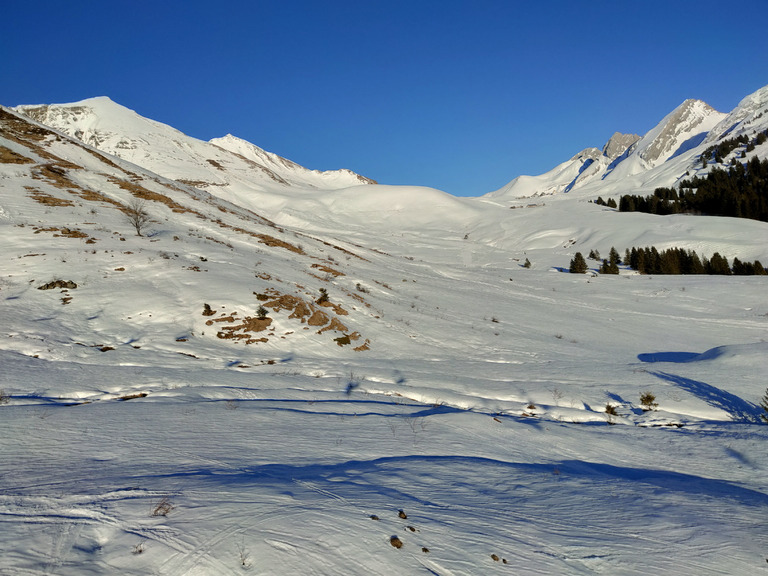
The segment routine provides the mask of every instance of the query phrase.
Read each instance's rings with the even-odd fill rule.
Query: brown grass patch
[[[197,180],[177,179],[176,181],[182,184],[196,188],[204,188],[213,184],[202,180]]]
[[[320,270],[335,277],[344,276],[345,274],[328,266],[315,263],[310,266]]]
[[[30,187],[24,187],[28,190],[30,190],[29,196],[38,202],[44,205],[57,207],[60,206],[74,206],[74,202],[68,200],[55,197]]]
[[[348,335],[348,328],[334,316],[320,308],[314,303],[296,295],[283,294],[272,288],[267,288],[264,293],[254,293],[261,302],[263,307],[272,310],[276,313],[283,311],[289,311],[289,319],[299,320],[308,330],[310,326],[320,328],[318,334],[330,331],[340,332],[341,336],[333,340],[341,346],[350,344],[361,339],[361,335],[357,331]],[[256,332],[262,332],[271,326],[272,319],[247,317],[236,320],[237,312],[228,314],[224,313],[218,318],[208,320],[204,323],[209,327],[217,323],[230,324],[219,329],[217,337],[221,339],[229,339],[243,341],[247,344],[268,340],[266,338],[258,339],[253,338],[252,334]],[[369,350],[367,339],[362,345],[357,347],[358,351]],[[212,316],[213,312],[207,305],[203,312],[211,311],[207,314]],[[282,338],[294,333],[289,330]],[[269,337],[275,334],[271,331]]]
[[[49,228],[35,228],[35,234],[42,232],[53,232],[55,237],[82,238],[88,238],[88,235],[81,231],[76,229],[74,230],[67,228],[47,227]]]
[[[0,163],[13,164],[26,164],[35,163],[35,161],[29,158],[15,152],[4,146],[0,145]]]
[[[333,331],[345,332],[349,329],[336,318],[333,318],[327,326],[318,331],[319,335],[327,331]]]
[[[206,219],[203,214],[194,210],[188,208],[176,202],[167,196],[150,190],[135,182],[119,179],[112,176],[108,176],[109,181],[126,191],[130,192],[136,198],[162,203],[176,213],[190,213],[196,215],[202,219]]]
[[[348,315],[348,312],[339,305],[326,300],[327,301],[317,303],[321,306],[332,308],[335,313],[339,315],[344,316]]]
[[[314,310],[312,315],[307,321],[308,326],[323,326],[329,323],[330,318],[326,312],[319,310]]]
[[[39,165],[33,169],[32,177],[39,180],[43,180],[48,182],[59,188],[67,190],[72,189],[79,189],[80,187],[70,179],[67,173],[67,169],[79,169],[82,167],[63,161]]]
[[[13,140],[23,143],[22,136],[36,142],[40,142],[44,140],[49,136],[56,136],[56,134],[50,130],[34,124],[5,110],[0,109],[0,121],[9,134],[14,136]]]
[[[268,246],[273,247],[281,247],[293,252],[297,254],[304,255],[305,253],[302,248],[281,240],[265,234],[252,234],[262,243]]]
[[[240,324],[224,327],[217,333],[217,337],[221,339],[227,339],[240,340],[245,342],[245,344],[250,344],[260,342],[268,342],[267,338],[259,338],[257,339],[252,337],[252,333],[265,331],[272,324],[272,319],[268,318],[263,318],[245,317]],[[234,318],[231,316],[226,318],[227,321],[234,322]],[[224,319],[217,319],[218,322]]]
[[[370,350],[370,340],[366,339],[364,343],[361,345],[357,347],[353,348],[353,350],[357,352],[366,351]]]

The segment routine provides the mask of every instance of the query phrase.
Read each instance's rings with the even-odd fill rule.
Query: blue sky
[[[145,116],[171,125],[201,140],[231,133],[313,169],[348,168],[384,183],[433,186],[456,195],[479,195],[497,189],[517,175],[543,173],[588,146],[601,147],[614,131],[644,133],[687,98],[700,98],[719,110],[729,112],[743,97],[768,83],[768,6],[764,0],[745,0],[732,7],[721,0],[646,0],[642,2],[473,1],[306,1],[63,1],[41,0],[32,4],[4,3],[0,32],[0,104],[8,105],[70,102],[103,94]]]

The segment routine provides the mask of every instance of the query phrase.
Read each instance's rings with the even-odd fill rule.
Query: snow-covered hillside
[[[206,142],[192,138],[167,125],[145,118],[105,97],[98,97],[70,104],[21,106],[15,109],[33,119],[76,138],[89,145],[143,167],[165,177],[189,183],[202,188],[215,187],[226,189],[230,186],[236,187],[238,181],[244,179],[257,190],[265,185],[280,184],[308,188],[331,189],[373,182],[348,170],[326,171],[309,170],[291,161],[230,135]]]
[[[768,357],[766,277],[641,276],[625,269],[617,276],[579,275],[561,273],[576,251],[678,246],[768,263],[768,224],[758,221],[616,212],[588,200],[670,178],[707,143],[674,155],[698,128],[675,131],[644,172],[618,180],[616,168],[660,140],[617,135],[602,149],[589,151],[600,171],[567,193],[556,182],[572,183],[580,171],[575,159],[521,192],[460,199],[430,188],[364,184],[352,173],[314,173],[233,136],[202,143],[100,98],[71,106],[0,109],[0,318],[0,574],[261,574],[265,575],[420,574],[451,576],[486,574],[758,574],[766,567],[767,428],[760,419]],[[721,138],[764,125],[764,98],[744,101],[727,129],[719,118]],[[150,218],[138,235],[129,215],[138,208]],[[654,395],[655,408],[640,402],[643,393]]]

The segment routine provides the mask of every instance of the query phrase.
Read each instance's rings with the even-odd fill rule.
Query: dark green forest
[[[727,258],[716,252],[709,258],[699,256],[695,251],[675,247],[660,251],[654,246],[650,247],[626,249],[623,262],[617,250],[611,247],[609,259],[603,259],[598,271],[602,274],[619,274],[619,265],[622,264],[643,274],[669,275],[694,274],[723,275],[764,275],[768,274],[758,259],[753,262],[743,262],[735,256],[731,265]],[[588,270],[586,263],[579,252],[571,262],[570,272],[582,273]],[[599,253],[594,250],[590,252],[590,258],[599,260]]]
[[[715,167],[704,178],[694,177],[680,182],[679,191],[674,188],[657,188],[652,195],[643,197],[632,195],[625,195],[621,197],[618,208],[623,212],[637,211],[661,215],[683,213],[700,215],[725,216],[747,218],[768,222],[768,159],[761,161],[754,157],[746,165],[739,163],[726,169]]]
[[[627,195],[621,197],[618,206],[619,211],[626,212],[635,211],[662,215],[683,213],[687,214],[736,217],[768,221],[768,158],[760,161],[756,156],[746,162],[746,155],[768,139],[768,129],[749,139],[744,135],[725,140],[706,149],[699,157],[703,168],[712,163],[722,165],[725,157],[741,146],[741,152],[735,154],[727,167],[714,166],[704,178],[696,176],[681,181],[676,188],[658,187],[651,196]],[[615,200],[611,199],[606,203],[599,197],[595,203],[616,208]]]

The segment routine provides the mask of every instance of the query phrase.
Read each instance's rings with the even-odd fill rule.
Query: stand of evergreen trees
[[[623,264],[643,274],[655,274],[660,275],[671,274],[748,275],[768,275],[766,271],[758,259],[753,262],[743,262],[735,257],[730,265],[728,259],[715,252],[711,258],[701,257],[693,250],[687,250],[680,248],[671,248],[660,251],[655,247],[638,248],[634,247],[625,251]],[[619,274],[619,265],[623,263],[618,252],[612,247],[608,259],[603,259],[599,270],[600,274]],[[579,261],[575,258],[577,264],[574,268],[574,261],[571,262],[571,272],[585,272],[587,268],[583,258]],[[590,255],[599,253],[592,251]]]
[[[625,195],[621,197],[618,208],[623,212],[637,211],[662,215],[680,213],[699,214],[737,217],[768,221],[768,159],[760,160],[755,157],[745,164],[738,162],[727,170],[717,167],[712,169],[705,178],[694,177],[681,182],[678,190],[671,188],[657,188],[652,195],[644,197],[633,195]]]

